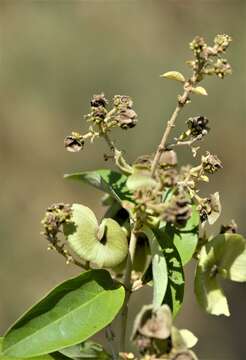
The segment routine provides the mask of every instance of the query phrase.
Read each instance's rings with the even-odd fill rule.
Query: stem
[[[137,242],[136,229],[136,222],[133,226],[129,245],[129,250],[127,260],[124,282],[126,293],[126,295],[125,300],[121,314],[121,329],[120,348],[123,353],[125,351],[126,339],[127,322],[128,314],[128,307],[129,301],[131,294],[132,289],[131,288],[131,276],[132,266],[134,258],[136,247]]]
[[[113,153],[115,161],[116,164],[121,171],[127,174],[131,174],[132,173],[132,169],[131,167],[126,161],[122,155],[122,151],[118,150],[114,143],[110,138],[108,134],[103,128],[100,124],[100,130],[102,135],[110,149]]]
[[[115,353],[114,344],[114,340],[115,336],[110,323],[110,325],[107,326],[105,330],[105,336],[109,344],[110,351],[112,356],[112,360],[117,360],[118,358],[118,356],[116,352]]]
[[[165,150],[167,139],[172,129],[175,125],[176,120],[179,113],[186,103],[190,92],[190,88],[186,89],[185,89],[183,94],[179,100],[177,105],[169,121],[168,121],[165,129],[160,143],[155,154],[151,170],[151,175],[154,176],[155,172],[161,156],[162,152]]]

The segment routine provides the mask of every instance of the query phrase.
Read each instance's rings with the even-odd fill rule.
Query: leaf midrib
[[[71,314],[77,311],[85,306],[90,304],[91,303],[97,298],[107,293],[104,291],[102,292],[94,297],[94,298],[90,300],[85,304],[83,304],[77,308],[71,311],[62,317],[58,319],[55,320],[52,324],[52,325],[58,322],[62,319],[64,319]],[[23,338],[19,341],[15,343],[14,344],[3,351],[3,354],[6,354],[6,350],[8,352],[9,350],[14,348],[17,344],[19,345],[23,342],[32,337],[38,332],[41,330],[42,330],[51,325],[50,323],[39,329],[37,330],[33,333],[28,336]],[[37,354],[34,356],[38,356],[43,354]],[[112,294],[111,292],[110,295]],[[18,330],[17,328],[16,331]],[[111,289],[110,291],[112,291]],[[54,350],[55,352],[55,349]]]

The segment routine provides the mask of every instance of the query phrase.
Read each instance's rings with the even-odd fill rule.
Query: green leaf
[[[48,355],[44,355],[36,357],[29,357],[29,360],[60,360],[67,359],[66,357],[58,354],[46,354]],[[2,337],[0,337],[0,360],[23,360],[26,358],[20,357],[11,357],[3,355],[2,350],[2,345],[4,338]]]
[[[208,252],[213,246],[214,250],[214,263],[217,266],[219,274],[226,279],[239,282],[246,282],[246,240],[242,235],[238,234],[234,234],[224,233],[226,234],[221,234],[212,239],[207,245]]]
[[[185,82],[185,78],[184,77],[180,72],[176,71],[170,71],[165,73],[159,76],[164,77],[168,79],[175,80],[181,82]]]
[[[215,315],[222,315],[229,316],[230,314],[228,305],[227,300],[221,287],[216,276],[216,268],[214,260],[214,250],[211,246],[210,250],[205,246],[203,246],[200,253],[200,257],[199,262],[196,269],[195,282],[195,292],[197,300],[204,310],[210,314]]]
[[[151,189],[155,187],[156,187],[157,183],[153,178],[150,173],[149,171],[146,171],[135,169],[133,174],[129,176],[126,184],[129,190],[131,191],[135,191],[139,189]]]
[[[79,359],[84,360],[94,359],[101,360],[109,360],[112,358],[105,351],[101,345],[97,343],[91,341],[87,341],[80,344],[65,348],[66,349],[59,350],[60,353],[72,359],[79,360]]]
[[[170,235],[169,225],[161,229],[154,230],[156,236],[163,250],[167,265],[168,271],[168,284],[167,289],[163,303],[169,305],[175,318],[180,309],[182,305],[184,294],[184,275],[182,263],[180,256],[174,244],[173,239]]]
[[[241,235],[225,233],[217,236],[202,247],[200,254],[200,258],[197,266],[195,282],[195,291],[198,301],[207,312],[214,315],[222,315],[230,316],[227,300],[218,282],[217,275],[220,275],[226,279],[241,282],[246,281],[246,241]]]
[[[173,236],[173,242],[179,253],[183,266],[188,263],[191,259],[195,251],[197,246],[198,240],[199,225],[200,217],[195,205],[193,205],[192,210],[192,215],[190,219],[188,221],[185,227],[181,229],[172,229],[173,234],[170,236]]]
[[[58,286],[48,294],[45,298],[35,305],[14,324],[6,334],[3,344],[4,355],[19,357],[32,357],[49,353],[84,341],[112,322],[122,306],[124,301],[124,288],[114,281],[106,270],[91,270],[67,281]]]
[[[98,223],[95,215],[92,210],[85,206],[78,204],[72,204],[72,211],[71,222],[63,224],[64,233],[70,246],[76,254],[77,254],[83,259],[97,265],[99,267],[111,268],[116,266],[123,262],[128,253],[128,242],[126,233],[115,220],[108,218],[103,219],[100,225]]]
[[[142,230],[147,237],[148,238],[151,250],[152,260],[153,287],[153,304],[155,308],[160,307],[163,301],[166,292],[168,281],[167,265],[164,254],[156,237],[153,231],[148,227],[144,226]]]
[[[110,194],[119,202],[123,200],[131,200],[131,195],[129,191],[126,186],[127,177],[124,175],[117,172],[106,169],[102,169],[95,171],[77,172],[79,173],[66,174],[63,176],[67,179],[75,180],[83,182],[89,184],[98,189]]]

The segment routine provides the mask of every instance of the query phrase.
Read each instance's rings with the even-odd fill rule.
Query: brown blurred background
[[[179,118],[180,128],[184,129],[184,120],[193,115],[202,114],[209,117],[212,129],[202,148],[217,154],[223,160],[224,170],[214,176],[210,184],[203,187],[204,195],[220,190],[224,213],[214,230],[232,218],[236,219],[241,233],[246,233],[245,212],[245,86],[245,8],[246,2],[237,0],[220,1],[158,0],[39,1],[17,0],[0,0],[0,155],[1,167],[0,185],[1,189],[0,224],[0,329],[1,333],[27,308],[58,283],[79,272],[71,266],[66,266],[62,258],[55,254],[46,251],[47,244],[39,234],[41,230],[40,221],[47,206],[58,201],[83,203],[92,208],[101,216],[102,212],[98,197],[100,193],[89,187],[63,180],[63,173],[78,170],[94,169],[104,167],[102,155],[106,148],[100,140],[93,146],[87,146],[83,152],[75,155],[66,152],[63,147],[63,138],[73,130],[85,131],[87,126],[82,117],[89,110],[89,100],[92,94],[104,91],[109,98],[116,94],[127,94],[133,97],[140,121],[137,127],[127,132],[116,131],[117,145],[126,150],[129,161],[141,154],[151,152],[155,149],[164,125],[174,106],[180,85],[159,78],[159,74],[175,69],[188,75],[189,71],[184,62],[192,56],[187,45],[197,33],[211,41],[216,33],[229,33],[234,40],[227,56],[233,67],[233,75],[222,81],[211,77],[203,83],[209,93],[208,97],[196,97]],[[245,340],[245,314],[246,284],[226,284],[232,314],[230,318],[216,318],[204,314],[196,303],[192,291],[193,265],[188,272],[189,276],[183,311],[177,319],[177,326],[190,328],[199,338],[197,352],[202,360],[226,359],[231,360],[246,359]],[[192,159],[189,152],[182,149],[178,158],[182,164]],[[136,308],[140,308],[139,299],[135,297]]]

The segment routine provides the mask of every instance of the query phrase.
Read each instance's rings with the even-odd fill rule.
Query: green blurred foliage
[[[233,67],[233,75],[225,80],[209,79],[203,83],[210,95],[206,98],[196,96],[179,118],[180,128],[185,129],[184,121],[190,116],[200,114],[209,118],[212,129],[202,148],[217,154],[223,160],[224,169],[214,176],[210,184],[203,187],[202,193],[207,194],[220,190],[223,207],[223,215],[220,221],[226,223],[232,218],[236,218],[241,233],[245,233],[246,227],[244,219],[245,175],[245,10],[246,2],[237,0],[190,1],[186,0],[139,0],[55,1],[1,0],[0,5],[0,131],[1,191],[0,226],[1,243],[0,260],[0,283],[1,287],[0,308],[0,327],[1,333],[30,305],[57,283],[79,272],[66,264],[58,255],[46,252],[46,242],[39,234],[41,230],[40,221],[47,206],[56,201],[80,202],[94,209],[99,216],[103,213],[98,198],[99,192],[95,189],[63,181],[62,173],[78,170],[89,170],[104,166],[102,155],[106,148],[100,140],[93,146],[88,145],[81,154],[67,153],[63,147],[63,138],[73,130],[85,131],[87,126],[82,116],[88,112],[90,95],[103,91],[109,98],[116,94],[126,94],[133,97],[139,118],[139,126],[126,133],[116,130],[117,144],[126,151],[128,159],[132,161],[136,156],[154,151],[164,125],[174,106],[179,89],[179,84],[159,78],[159,74],[169,70],[178,70],[188,76],[189,71],[184,61],[192,56],[187,45],[197,33],[211,41],[214,35],[222,32],[230,34],[233,38],[232,46],[228,51],[228,59]],[[179,326],[190,328],[200,339],[198,349],[201,359],[246,359],[243,326],[246,320],[244,308],[245,284],[226,287],[230,298],[232,316],[228,319],[209,317],[202,313],[195,301],[192,291],[192,281],[188,278],[184,310],[178,319]],[[180,164],[193,160],[182,148],[179,152]],[[139,300],[143,295],[133,297],[134,306],[131,315],[140,307]]]

